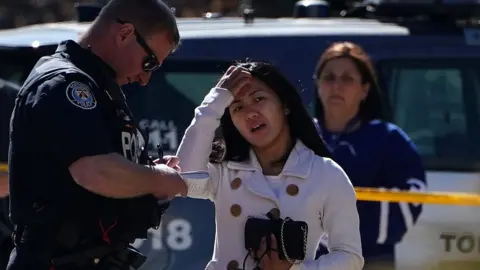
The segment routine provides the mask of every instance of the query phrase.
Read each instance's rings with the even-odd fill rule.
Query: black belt
[[[94,264],[98,263],[102,258],[106,256],[122,250],[126,248],[126,244],[119,244],[115,245],[104,245],[95,247],[81,251],[66,255],[55,258],[50,260],[50,264],[53,266],[61,266],[71,264],[77,264],[82,265],[89,264],[93,263]]]
[[[123,265],[127,265],[137,269],[146,261],[146,257],[141,254],[127,242],[117,242],[119,243],[105,244],[100,244],[96,246],[77,251],[74,251],[70,254],[54,257],[53,258],[46,254],[43,256],[41,255],[36,258],[48,265],[53,269],[57,267],[61,268],[61,267],[74,265],[78,267],[92,265],[103,264],[107,261],[121,262]],[[17,246],[23,245],[26,243],[22,243],[22,239],[28,228],[25,227],[15,226],[14,241]],[[128,267],[124,269],[129,269]]]
[[[146,257],[141,254],[134,248],[128,245],[122,244],[95,247],[93,248],[52,259],[50,262],[51,268],[71,265],[75,265],[80,267],[90,265],[98,265],[103,269],[122,269],[128,270],[132,268],[138,269],[146,262]]]

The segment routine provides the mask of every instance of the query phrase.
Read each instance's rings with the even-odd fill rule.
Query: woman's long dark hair
[[[362,84],[369,83],[370,87],[366,99],[360,104],[359,113],[359,117],[364,121],[369,121],[375,119],[387,120],[387,113],[383,96],[379,85],[374,67],[368,55],[359,45],[349,42],[339,42],[333,44],[322,54],[315,70],[314,79],[318,79],[325,66],[329,61],[340,58],[346,58],[351,59],[357,68],[362,78]],[[315,117],[321,122],[323,121],[324,113],[323,105],[318,95],[317,91],[315,91]]]
[[[236,65],[246,69],[257,79],[260,80],[273,90],[278,96],[282,104],[291,112],[286,116],[293,142],[299,140],[317,155],[324,157],[331,157],[330,153],[321,137],[320,137],[310,116],[302,101],[301,97],[297,90],[272,64],[263,62],[241,62]],[[251,146],[242,136],[233,124],[228,108],[227,108],[221,120],[220,130],[216,132],[221,135],[222,139],[218,138],[213,142],[211,162],[230,161],[244,161],[248,159]]]

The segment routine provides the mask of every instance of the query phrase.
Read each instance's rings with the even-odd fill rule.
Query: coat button
[[[230,211],[232,215],[232,216],[237,217],[240,215],[242,210],[240,205],[236,204],[233,204],[230,209]]]
[[[272,208],[269,212],[273,217],[274,218],[280,218],[280,210],[277,208]]]
[[[238,270],[239,266],[239,263],[237,261],[233,260],[231,261],[227,264],[227,270]]]
[[[231,183],[231,188],[234,189],[238,189],[241,185],[242,180],[241,179],[237,177],[237,178],[234,179]]]
[[[95,263],[93,264],[98,264],[100,260],[99,258],[94,258],[93,262]]]
[[[294,184],[291,184],[287,186],[286,190],[287,194],[289,194],[291,196],[296,196],[299,192],[299,188],[298,186]]]

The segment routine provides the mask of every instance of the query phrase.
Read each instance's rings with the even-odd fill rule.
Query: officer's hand
[[[249,84],[252,78],[251,74],[247,69],[239,67],[234,66],[230,66],[228,70],[225,73],[220,79],[215,87],[227,89],[231,92],[233,96],[236,96],[242,88]]]
[[[181,169],[179,165],[180,161],[178,157],[174,156],[167,155],[159,159],[154,160],[154,163],[157,164],[164,164],[171,168],[175,169],[179,174],[181,171]]]
[[[166,165],[162,164],[159,164],[154,166],[155,171],[160,172],[162,175],[159,182],[154,188],[153,195],[157,198],[162,199],[166,198],[170,199],[179,194],[186,197],[188,188],[185,182],[176,170]]]

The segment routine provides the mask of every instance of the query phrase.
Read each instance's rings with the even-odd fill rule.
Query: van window
[[[416,145],[428,169],[433,170],[476,170],[480,168],[480,155],[479,118],[480,68],[474,65],[475,60],[455,60],[407,60],[383,61],[379,63],[380,74],[386,88],[393,116],[393,122],[399,126],[409,135]]]
[[[180,60],[170,59],[164,62],[163,66],[152,74],[150,81],[146,87],[139,86],[138,84],[133,84],[122,87],[126,94],[128,103],[138,123],[139,127],[148,138],[148,145],[149,155],[156,157],[157,153],[156,148],[158,144],[162,145],[165,154],[174,154],[183,136],[184,131],[189,125],[194,115],[194,110],[201,102],[210,89],[214,87],[220,77],[228,67],[228,62],[212,60]]]
[[[186,98],[197,105],[201,103],[205,96],[211,88],[215,86],[220,77],[221,77],[222,73],[218,72],[166,72],[165,77],[166,83],[170,84],[181,94]]]

